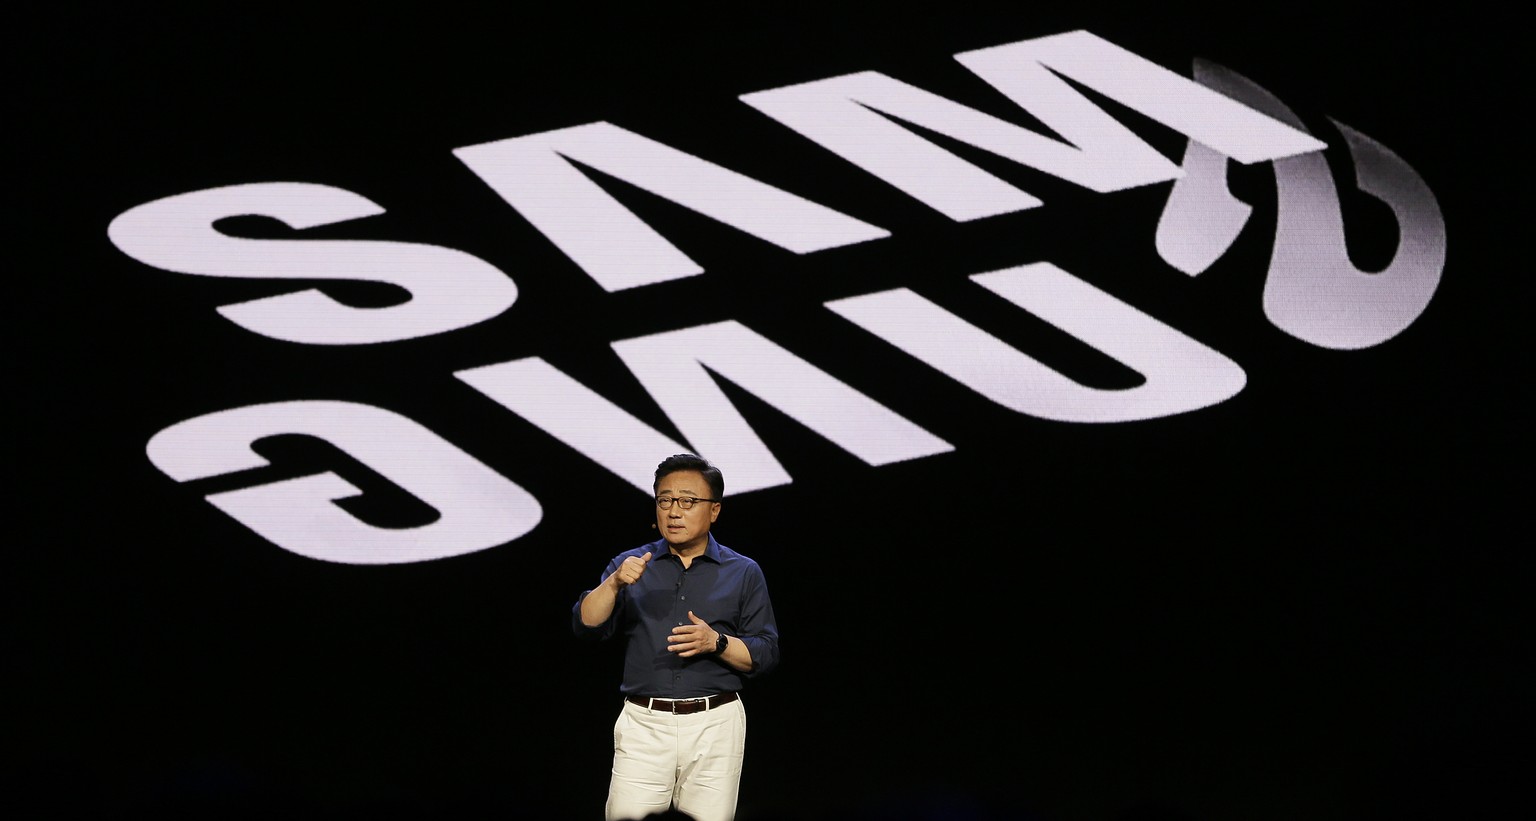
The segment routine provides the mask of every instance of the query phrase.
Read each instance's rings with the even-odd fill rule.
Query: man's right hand
[[[645,571],[652,557],[652,553],[648,551],[639,557],[632,556],[625,559],[613,575],[618,587],[622,588],[638,581]]]

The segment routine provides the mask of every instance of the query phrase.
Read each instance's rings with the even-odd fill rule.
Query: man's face
[[[678,550],[684,550],[705,545],[710,527],[719,515],[721,504],[701,501],[693,505],[691,509],[684,510],[680,503],[674,502],[669,509],[656,509],[657,527],[671,547]],[[714,498],[709,486],[699,471],[681,470],[664,475],[658,483],[656,497],[692,497],[702,499]]]

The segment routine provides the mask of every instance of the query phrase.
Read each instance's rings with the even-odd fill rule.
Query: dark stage
[[[1509,24],[1463,3],[1420,16],[1315,2],[1258,14],[1251,5],[928,7],[519,11],[513,7],[252,4],[55,9],[5,28],[12,106],[11,418],[5,771],[8,817],[601,818],[618,698],[618,647],[576,641],[569,610],[613,555],[652,539],[649,471],[674,450],[698,450],[723,467],[727,494],[714,535],[762,564],[778,614],[784,662],[744,691],[749,727],[739,820],[902,819],[981,821],[1466,821],[1520,816],[1519,752],[1530,748],[1530,578],[1522,538],[1531,452],[1523,98]]]

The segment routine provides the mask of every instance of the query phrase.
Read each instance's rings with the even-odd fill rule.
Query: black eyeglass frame
[[[717,503],[721,500],[697,497],[685,496],[675,497],[659,496],[654,499],[658,510],[669,510],[676,501],[681,510],[689,510],[695,505],[701,502]]]

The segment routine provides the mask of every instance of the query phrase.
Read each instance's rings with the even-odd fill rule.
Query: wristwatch
[[[728,637],[723,633],[717,633],[718,638],[714,652],[716,654],[722,654],[728,648]]]

